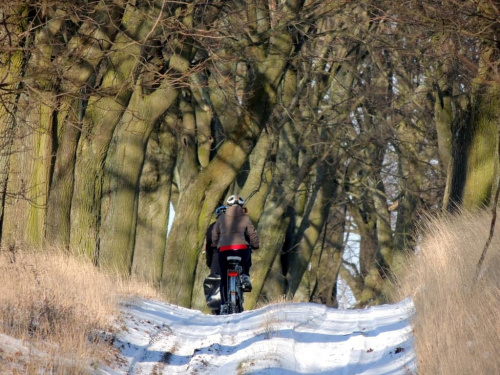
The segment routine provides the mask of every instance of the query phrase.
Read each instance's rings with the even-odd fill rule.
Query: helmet
[[[223,206],[218,207],[215,211],[217,217],[221,215],[221,214],[225,212],[227,207],[223,205]]]
[[[227,203],[230,207],[231,206],[235,204],[239,204],[237,205],[243,206],[244,204],[244,200],[241,196],[237,195],[232,195],[227,199]]]

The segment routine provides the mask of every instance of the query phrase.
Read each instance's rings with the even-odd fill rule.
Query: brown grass
[[[0,335],[0,366],[0,373],[27,374],[37,373],[70,375],[91,373],[98,366],[109,359],[112,354],[112,319],[117,316],[119,302],[122,296],[134,294],[150,297],[155,296],[155,292],[148,286],[110,276],[101,272],[87,260],[69,256],[57,249],[25,250],[25,249],[0,250]]]
[[[495,234],[483,265],[483,270],[479,282],[474,282],[477,263],[489,234],[491,214],[483,212],[474,214],[464,213],[458,216],[443,216],[429,221],[424,229],[420,250],[409,259],[405,276],[398,281],[397,300],[412,295],[417,311],[414,328],[416,340],[416,349],[420,374],[454,375],[459,374],[500,374],[500,358],[498,354],[500,347],[500,227],[495,228]]]
[[[255,310],[266,306],[272,305],[276,305],[295,302],[291,299],[287,298],[287,296],[285,295],[280,295],[269,298],[271,297],[265,296],[260,296],[255,306]]]

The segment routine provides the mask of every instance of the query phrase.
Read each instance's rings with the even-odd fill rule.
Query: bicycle
[[[229,256],[227,259],[228,263],[227,276],[228,276],[227,295],[226,301],[227,309],[227,314],[232,314],[239,313],[244,311],[243,304],[244,300],[243,295],[243,291],[241,279],[242,269],[241,264],[240,266],[241,257],[237,256]]]

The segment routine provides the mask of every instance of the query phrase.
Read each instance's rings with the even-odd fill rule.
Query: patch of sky
[[[360,237],[353,221],[348,217],[346,225],[346,230],[344,236],[344,243],[345,245],[343,255],[343,259],[349,266],[347,267],[353,275],[354,274],[359,273],[360,269],[359,262]],[[355,307],[356,300],[352,291],[346,282],[339,275],[337,282],[337,297],[340,309],[349,309]]]
[[[353,110],[353,112],[351,112],[349,116],[352,124],[355,131],[358,135],[361,133],[361,128],[356,114]],[[357,110],[361,113],[358,115],[363,116],[362,112],[363,111],[359,109]]]
[[[172,203],[170,203],[169,210],[169,217],[167,229],[167,238],[169,234],[175,217],[175,211]]]

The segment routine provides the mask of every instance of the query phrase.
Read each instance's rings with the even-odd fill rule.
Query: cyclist
[[[207,229],[206,236],[206,242],[205,246],[206,262],[207,267],[211,269],[211,275],[220,275],[220,270],[218,260],[218,255],[217,248],[213,246],[212,237],[213,229],[217,221],[212,222]],[[226,211],[227,207],[223,205],[219,207],[215,210],[216,218],[217,219]]]
[[[227,200],[228,209],[217,220],[212,233],[212,243],[214,247],[217,247],[221,279],[221,313],[223,313],[226,302],[227,276],[227,256],[240,256],[242,269],[242,286],[244,291],[252,291],[252,286],[250,280],[251,255],[252,249],[259,249],[259,240],[257,232],[253,224],[246,213],[246,208],[243,208],[244,200],[240,195],[231,195]]]
[[[206,299],[207,305],[211,310],[213,314],[218,315],[220,310],[220,305],[221,301],[220,296],[220,271],[218,259],[218,251],[212,244],[212,234],[216,221],[215,221],[209,225],[206,234],[206,241],[205,245],[206,265],[210,270],[210,274],[205,279],[203,284],[205,297]],[[216,219],[225,212],[227,206],[220,206],[215,211]]]

